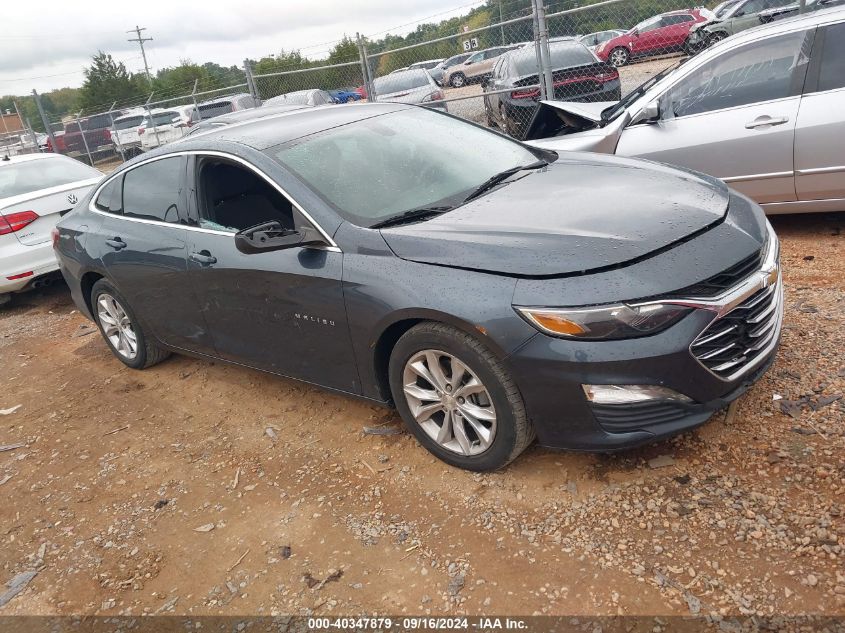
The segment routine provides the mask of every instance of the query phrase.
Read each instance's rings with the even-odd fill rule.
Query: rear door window
[[[142,219],[175,223],[180,222],[180,210],[182,203],[186,166],[185,159],[181,156],[157,160],[134,168],[127,172],[124,177],[122,203],[123,215]]]
[[[825,27],[824,32],[824,39],[818,84],[818,91],[826,91],[845,87],[845,22]]]

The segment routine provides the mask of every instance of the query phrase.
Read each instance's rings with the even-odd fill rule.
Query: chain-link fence
[[[101,111],[44,122],[49,131],[46,147],[95,164],[105,160],[123,160],[183,136],[199,121],[244,108],[286,106],[302,107],[370,101],[411,103],[436,108],[523,139],[542,99],[594,103],[615,102],[642,82],[674,63],[679,55],[693,55],[719,38],[703,28],[713,13],[680,0],[603,0],[579,6],[570,0],[489,0],[464,17],[419,27],[407,36],[344,38],[326,59],[313,60],[297,55],[281,55],[243,64],[247,82],[210,91],[187,90],[177,95],[150,95],[146,100],[103,107]]]

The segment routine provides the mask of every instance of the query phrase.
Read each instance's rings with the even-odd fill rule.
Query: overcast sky
[[[176,64],[185,57],[197,62],[213,61],[222,65],[240,65],[246,56],[255,59],[282,50],[300,49],[305,56],[322,58],[335,39],[360,32],[368,36],[389,30],[400,35],[412,30],[419,21],[438,20],[463,14],[482,3],[469,0],[207,0],[200,2],[185,0],[142,0],[133,2],[117,0],[40,0],[34,3],[15,0],[3,3],[3,26],[0,32],[0,94],[28,94],[34,88],[41,92],[66,86],[79,87],[83,80],[82,69],[98,49],[110,53],[134,72],[144,71],[138,43],[129,43],[127,31],[137,25],[148,28],[143,34],[155,40],[145,44],[151,71]]]

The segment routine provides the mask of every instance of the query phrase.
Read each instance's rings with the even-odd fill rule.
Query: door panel
[[[804,96],[801,103],[795,135],[796,188],[799,200],[812,200],[832,198],[845,198],[845,118],[841,115],[845,108],[845,88]]]
[[[342,286],[342,253],[309,248],[299,248],[247,255],[235,249],[233,235],[211,233],[189,230],[189,254],[198,253],[216,260],[212,264],[189,260],[190,276],[199,296],[201,310],[212,333],[217,355],[243,364],[351,392],[359,392],[359,385],[346,318]]]
[[[796,201],[793,171],[793,137],[800,96],[774,102],[754,105],[660,121],[656,124],[639,124],[623,130],[617,149],[617,154],[645,158],[685,166],[726,180],[730,186],[759,202]],[[758,125],[768,120],[785,122],[776,124]]]
[[[135,221],[117,216],[106,216],[97,233],[90,236],[87,242],[88,248],[99,250],[101,260],[109,277],[128,301],[132,309],[163,343],[177,347],[202,353],[212,353],[211,341],[199,311],[196,296],[189,283],[186,258],[186,229],[176,225],[171,226]]]

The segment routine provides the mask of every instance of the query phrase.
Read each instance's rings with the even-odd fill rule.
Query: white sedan
[[[59,269],[52,247],[51,232],[60,217],[73,208],[103,176],[100,171],[71,158],[59,154],[45,153],[0,158],[0,304],[7,302],[10,294],[38,284],[40,279]]]

